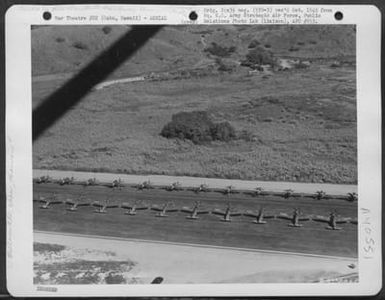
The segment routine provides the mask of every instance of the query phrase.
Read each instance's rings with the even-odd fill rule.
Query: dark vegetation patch
[[[276,59],[271,51],[259,46],[253,49],[252,49],[247,53],[245,58],[241,63],[242,66],[249,66],[247,67],[255,68],[255,66],[262,65],[268,65],[275,66],[277,62],[276,63]]]
[[[87,50],[89,49],[87,45],[85,43],[78,41],[77,41],[73,43],[72,46],[77,49],[82,50]]]
[[[107,35],[108,34],[112,31],[112,28],[109,26],[104,26],[102,29],[103,33]]]
[[[253,49],[260,45],[260,42],[258,40],[254,39],[255,40],[252,40],[248,46],[249,49]]]
[[[61,37],[58,37],[54,40],[56,40],[56,42],[60,43],[65,42],[65,38]]]
[[[180,112],[172,116],[172,121],[164,126],[161,132],[161,136],[168,138],[175,138],[183,140],[186,139],[190,140],[195,144],[200,144],[217,140],[226,142],[236,138],[235,130],[229,122],[214,123],[210,118],[206,111],[194,111],[190,112]]]
[[[55,244],[36,243],[34,243],[33,247],[33,251],[39,252],[41,253],[48,252],[52,252],[57,253],[63,251],[66,247],[61,245]]]
[[[211,45],[206,48],[205,49],[204,51],[209,53],[212,55],[220,57],[227,57],[229,56],[236,51],[236,47],[234,46],[227,47],[216,44],[218,43],[212,42]]]

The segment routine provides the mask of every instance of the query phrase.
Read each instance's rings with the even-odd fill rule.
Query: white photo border
[[[358,205],[359,283],[249,284],[181,284],[149,285],[54,285],[52,291],[40,290],[33,283],[33,256],[32,157],[31,31],[31,25],[88,25],[107,24],[111,25],[128,24],[133,25],[150,24],[148,21],[128,23],[124,22],[59,21],[54,18],[48,22],[42,19],[42,12],[49,11],[54,15],[86,15],[101,14],[106,11],[110,14],[117,14],[129,10],[139,15],[166,14],[168,18],[167,22],[152,20],[151,24],[172,25],[205,24],[199,19],[193,22],[188,19],[189,12],[194,11],[200,16],[206,6],[148,5],[59,5],[55,6],[37,5],[16,5],[9,8],[5,15],[6,41],[6,181],[7,205],[7,288],[12,295],[21,297],[30,296],[48,297],[57,296],[324,296],[373,295],[379,292],[382,286],[381,211],[381,78],[381,13],[376,6],[368,5],[297,5],[297,7],[305,7],[331,8],[334,13],[327,13],[319,20],[319,24],[356,24],[357,82],[358,189],[359,199]],[[240,7],[291,7],[294,5],[236,5]],[[342,11],[345,17],[340,21],[335,20],[334,11]],[[216,7],[235,7],[232,5],[216,5]]]

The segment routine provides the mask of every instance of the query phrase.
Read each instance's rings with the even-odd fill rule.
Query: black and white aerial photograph
[[[86,285],[280,283],[359,283],[358,244],[356,34],[356,25],[172,25],[167,26],[89,25],[32,25],[31,30],[33,154],[33,281],[35,285]]]

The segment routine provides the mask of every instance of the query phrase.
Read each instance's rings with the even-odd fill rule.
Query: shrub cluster
[[[206,48],[205,49],[204,51],[209,53],[215,56],[222,57],[227,57],[231,55],[231,54],[235,52],[236,48],[235,46],[226,47],[222,46],[219,45],[214,42],[212,42],[210,46]]]
[[[78,41],[76,42],[74,42],[72,46],[77,49],[83,50],[87,50],[89,49],[87,45],[85,43]]]
[[[108,34],[112,31],[112,28],[108,26],[104,26],[102,29],[103,33],[107,35]]]
[[[246,66],[254,69],[258,69],[258,66],[265,65],[269,65],[273,67],[277,64],[276,60],[272,52],[260,46],[257,47],[253,49],[250,49],[246,56],[246,57],[241,63],[242,66]]]
[[[235,129],[234,129],[229,122],[215,123],[211,121],[207,112],[205,111],[195,111],[191,112],[180,112],[172,116],[172,121],[165,125],[161,132],[162,137],[171,138],[186,139],[190,140],[195,144],[201,144],[205,142],[209,142],[215,140],[224,141],[228,141],[236,137]]]

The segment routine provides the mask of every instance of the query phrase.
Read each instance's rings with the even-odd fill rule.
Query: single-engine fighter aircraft
[[[42,209],[49,209],[50,205],[55,204],[60,204],[64,202],[59,200],[58,201],[57,196],[55,192],[51,197],[47,199],[45,198],[41,198],[39,201],[45,204],[39,207]]]
[[[98,183],[97,182],[96,178],[90,178],[82,184],[85,186],[94,186]]]
[[[169,191],[177,191],[182,190],[181,184],[179,182],[175,182],[170,185],[166,187],[166,190]]]
[[[222,218],[221,221],[226,222],[231,222],[231,217],[234,216],[238,216],[242,215],[242,213],[237,211],[232,211],[231,208],[230,204],[228,204],[226,210],[224,211],[219,209],[215,209],[211,212],[214,214],[221,215],[223,216],[223,220]]]
[[[167,202],[161,207],[157,205],[153,205],[150,209],[160,212],[155,215],[158,217],[167,217],[169,216],[165,214],[168,212],[175,212],[179,210],[173,206],[175,205],[171,202]]]
[[[66,177],[61,179],[60,178],[59,183],[61,185],[69,185],[74,183],[74,177]]]
[[[111,188],[114,188],[112,189],[116,188],[121,189],[123,187],[123,183],[121,179],[120,178],[118,179],[113,180],[113,182],[111,184]]]
[[[180,210],[183,212],[191,214],[185,218],[194,220],[198,219],[198,215],[201,214],[208,214],[209,212],[208,210],[204,210],[200,209],[200,202],[198,201],[196,201],[193,207],[184,207]]]
[[[205,192],[209,192],[209,186],[206,184],[200,184],[199,187],[188,189],[194,191],[196,193]]]
[[[264,191],[262,187],[256,187],[254,190],[246,191],[243,193],[246,194],[257,197],[260,196],[268,195],[268,193]]]
[[[142,201],[138,201],[140,200],[136,201],[132,204],[126,203],[124,203],[120,206],[126,210],[124,214],[129,215],[136,215],[138,210],[145,210],[149,208],[148,206],[143,204]]]
[[[330,198],[325,194],[327,193],[321,190],[318,191],[316,191],[315,195],[314,193],[314,198],[318,200]]]
[[[170,202],[167,202],[161,207],[157,205],[154,205],[150,208],[153,210],[158,211],[158,214],[157,212],[156,217],[167,217],[169,216],[165,214],[168,212],[175,212],[179,210],[173,206],[175,205]]]
[[[52,178],[50,176],[46,175],[47,176],[42,176],[36,179],[35,178],[35,183],[39,184],[44,183],[48,183],[52,182]]]
[[[109,200],[106,200],[103,204],[98,201],[93,202],[92,206],[96,207],[97,208],[93,211],[96,213],[98,213],[105,214],[107,212],[107,208],[115,208],[120,207],[116,204],[109,204]]]
[[[294,209],[293,213],[291,216],[285,213],[280,213],[277,217],[277,218],[289,220],[292,222],[288,224],[288,226],[293,227],[302,227],[303,225],[298,222],[301,221],[308,221],[312,218],[309,216],[302,216],[302,215],[299,209]]]
[[[331,230],[339,230],[343,229],[341,227],[337,227],[337,224],[346,223],[347,223],[352,219],[350,218],[337,218],[337,216],[335,212],[331,212],[329,216],[330,217],[318,216],[313,217],[313,219],[314,221],[327,223],[328,225],[326,228],[326,229]]]
[[[347,196],[347,200],[352,202],[357,201],[358,201],[358,197],[357,193],[353,192],[352,193],[348,193]]]
[[[71,212],[77,211],[77,208],[83,206],[89,206],[92,204],[89,202],[84,201],[86,200],[84,196],[82,195],[81,195],[76,200],[68,199],[64,202],[69,205],[71,206],[65,209]]]
[[[152,183],[151,184],[150,180],[146,180],[148,181],[145,181],[137,185],[136,187],[138,190],[151,189],[153,188]]]
[[[256,219],[252,221],[254,222],[252,223],[259,224],[266,224],[267,222],[263,220],[266,219],[270,219],[275,218],[275,215],[271,214],[265,214],[265,210],[263,207],[257,212],[251,211],[249,210],[244,213],[245,216],[252,217]]]

